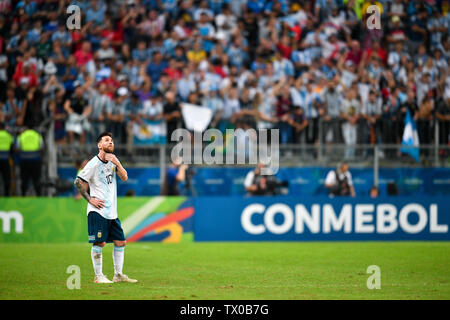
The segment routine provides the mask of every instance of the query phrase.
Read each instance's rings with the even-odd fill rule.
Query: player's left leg
[[[124,234],[119,219],[115,219],[117,220],[112,221],[110,228],[110,235],[112,240],[114,244],[113,253],[113,260],[115,273],[113,278],[113,282],[125,282],[136,283],[137,280],[129,278],[127,275],[123,274],[124,255],[126,242]]]

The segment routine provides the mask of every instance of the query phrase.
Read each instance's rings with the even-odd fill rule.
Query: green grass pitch
[[[0,299],[168,299],[172,300],[195,299],[362,299],[450,299],[450,242],[367,242],[225,243],[193,243],[167,244],[151,243],[129,243],[125,250],[124,273],[140,281],[136,284],[119,283],[102,285],[93,283],[93,270],[90,255],[90,243],[63,244],[0,244]],[[81,289],[69,290],[66,285],[67,278],[71,275],[65,272],[70,265],[79,265],[81,272]],[[369,275],[366,271],[369,265],[378,265],[381,270],[381,289],[369,290],[366,285]],[[112,245],[108,244],[103,251],[103,272],[111,279],[113,275]]]

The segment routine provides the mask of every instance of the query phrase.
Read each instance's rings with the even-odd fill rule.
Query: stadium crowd
[[[174,129],[184,125],[180,105],[186,102],[212,109],[214,115],[210,126],[223,130],[227,127],[280,129],[280,143],[316,144],[321,136],[323,143],[368,144],[382,143],[393,144],[401,143],[407,112],[417,121],[420,144],[429,144],[435,141],[434,128],[438,124],[439,144],[448,146],[450,129],[450,76],[448,69],[450,54],[450,22],[449,1],[363,0],[159,0],[104,0],[81,1],[57,0],[20,1],[0,0],[0,119],[11,132],[21,127],[36,127],[49,118],[55,121],[55,143],[93,142],[102,130],[111,131],[121,143],[131,143],[132,125],[147,120],[166,121],[168,138]],[[70,30],[68,22],[71,16],[66,11],[70,4],[79,6],[81,14],[81,29]],[[371,6],[377,6],[381,21],[377,21],[377,11],[372,11]]]

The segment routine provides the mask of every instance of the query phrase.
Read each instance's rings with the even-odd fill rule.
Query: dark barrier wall
[[[415,197],[383,198],[375,200],[368,198],[360,198],[352,199],[348,198],[306,197],[269,197],[251,198],[233,197],[229,198],[211,197],[199,197],[194,200],[195,213],[194,226],[194,241],[331,241],[366,240],[450,240],[448,229],[450,222],[450,201],[444,197]]]
[[[380,195],[386,195],[386,187],[389,182],[396,182],[400,195],[450,195],[450,168],[393,168],[391,169],[380,169],[379,174]],[[195,174],[193,178],[193,184],[199,196],[206,195],[245,195],[245,190],[243,185],[246,174],[251,170],[247,168],[194,168]],[[335,168],[325,168],[311,167],[309,168],[280,168],[276,178],[280,180],[286,180],[290,182],[289,195],[298,196],[327,195],[323,183],[328,172]],[[129,179],[126,183],[118,181],[118,194],[124,196],[128,190],[133,189],[138,196],[160,195],[159,168],[127,168]],[[357,195],[362,196],[369,195],[369,191],[374,182],[372,169],[360,169],[352,168],[351,171]],[[75,169],[67,168],[59,168],[60,177],[72,182],[76,174]],[[70,195],[71,191],[64,194]]]

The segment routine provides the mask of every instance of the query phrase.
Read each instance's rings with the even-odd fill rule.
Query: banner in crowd
[[[166,144],[167,129],[165,121],[156,121],[141,119],[143,124],[134,123],[132,128],[133,132],[133,141],[134,145],[140,146],[145,145],[162,144]]]
[[[0,242],[53,242],[57,243],[78,242],[88,242],[86,201],[69,198],[0,198]],[[141,241],[154,241],[169,242],[192,241],[193,215],[194,211],[191,200],[184,197],[159,197],[131,198],[118,198],[118,215],[128,242]]]
[[[414,198],[408,197],[371,199],[367,198],[352,198],[296,197],[254,197],[250,198],[232,197],[226,199],[226,205],[217,205],[223,203],[223,198],[209,197],[194,198],[195,213],[194,226],[194,241],[352,241],[433,240],[450,240],[448,229],[450,222],[450,203],[446,197],[428,197]]]
[[[450,194],[450,168],[381,168],[379,172],[379,187],[381,196],[387,195],[387,185],[392,182],[396,183],[400,195],[409,196],[415,196],[446,195]],[[209,195],[240,196],[245,195],[244,181],[247,174],[253,168],[242,168],[218,167],[214,168],[198,167],[193,167],[192,183],[198,196]],[[335,168],[313,167],[281,168],[276,176],[280,181],[289,181],[289,196],[319,196],[327,195],[327,191],[323,184],[328,172]],[[138,196],[151,196],[161,194],[160,167],[150,167],[148,168],[127,168],[129,178],[126,183],[118,179],[118,194],[124,196],[131,190]],[[357,196],[368,196],[370,189],[374,184],[373,169],[350,168]],[[66,180],[71,190],[60,194],[67,195],[73,195],[76,190],[72,185],[77,171],[73,168],[59,168],[58,173],[61,179]],[[179,188],[182,192],[187,191],[182,183]]]
[[[187,103],[182,103],[182,114],[185,125],[186,123],[186,128],[193,131],[202,132],[206,130],[208,126],[211,121],[213,115],[211,110],[205,107],[195,105]]]

